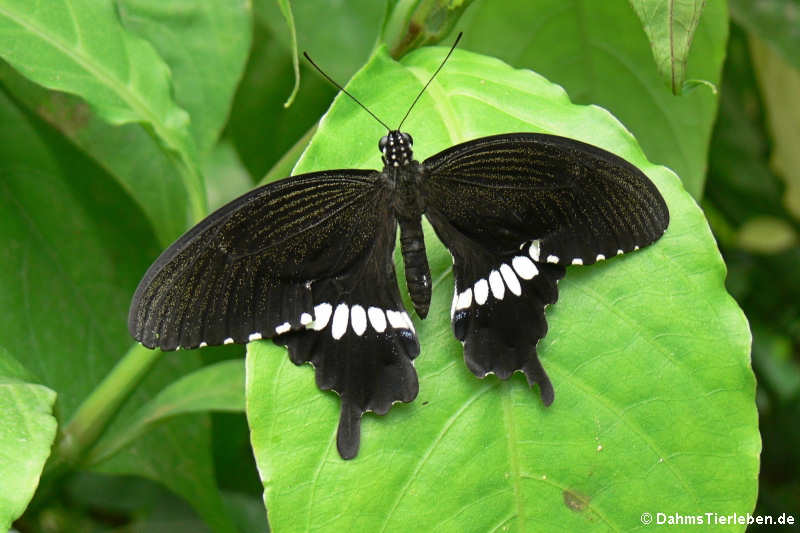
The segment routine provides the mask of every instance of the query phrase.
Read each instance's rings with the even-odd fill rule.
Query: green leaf
[[[800,99],[800,69],[793,67],[756,36],[749,39],[752,59],[767,116],[767,124],[773,145],[769,163],[774,171],[786,181],[786,190],[784,203],[796,219],[800,220],[800,154],[797,149],[800,144]]]
[[[513,3],[482,2],[467,11],[458,28],[464,31],[463,48],[500,58],[515,66],[530,68],[565,88],[572,100],[578,103],[601,105],[615,114],[636,137],[650,160],[668,166],[680,176],[687,190],[696,198],[702,197],[707,165],[707,154],[717,106],[717,97],[709,90],[696,90],[678,98],[667,89],[653,65],[653,56],[640,23],[627,0],[605,0],[601,2],[543,0],[535,2]],[[707,4],[695,33],[685,76],[719,85],[728,27],[727,11],[724,2],[714,1]]]
[[[796,69],[800,70],[800,4],[795,0],[729,0],[731,18],[738,24],[744,27],[751,33],[768,43],[783,56],[784,60],[790,63]]]
[[[659,73],[664,81],[668,84],[674,94],[681,94],[686,76],[686,64],[693,37],[706,0],[655,0],[629,0],[641,22],[649,40]]]
[[[90,464],[98,462],[112,455],[157,424],[169,418],[184,414],[212,411],[244,411],[244,362],[239,360],[231,360],[203,367],[170,384],[155,397],[140,407],[138,411],[126,420],[126,424],[106,433],[101,441],[95,447],[86,461]]]
[[[13,521],[21,515],[33,496],[56,434],[57,423],[52,411],[57,394],[47,387],[27,381],[29,375],[5,348],[0,347],[0,458],[0,531],[7,531]]]
[[[176,100],[192,115],[191,130],[201,154],[206,153],[218,135],[229,111],[234,90],[242,72],[250,40],[250,13],[245,4],[231,3],[224,0],[204,0],[203,4],[179,5],[172,1],[169,8],[144,2],[130,0],[119,8],[126,27],[151,38],[172,70]],[[108,171],[131,195],[147,215],[163,246],[170,244],[186,229],[188,200],[181,176],[185,171],[183,163],[161,144],[141,124],[129,124],[122,127],[112,126],[92,111],[83,100],[59,92],[43,90],[28,82],[3,63],[0,67],[0,79],[13,93],[16,98],[53,125]],[[225,46],[218,46],[208,35],[225,34]]]
[[[339,83],[344,84],[367,59],[375,45],[386,9],[385,2],[373,0],[349,0],[345,2],[327,2],[324,9],[320,9],[320,3],[313,1],[295,1],[291,6],[296,30],[297,50],[306,51],[323,70]],[[279,4],[274,0],[254,0],[254,10],[257,18],[276,38],[286,51],[294,50],[294,44],[286,30],[286,24],[282,19]],[[319,75],[310,68],[311,76],[304,76],[305,80]],[[304,58],[300,63],[305,63]]]
[[[170,244],[185,230],[188,219],[188,198],[180,176],[182,171],[179,163],[142,125],[134,124],[112,126],[95,114],[82,99],[57,91],[50,91],[34,84],[16,72],[4,62],[0,62],[0,81],[17,102],[26,106],[27,110],[36,114],[55,128],[113,176],[130,195],[146,215],[162,246]]]
[[[150,42],[170,69],[175,101],[191,115],[190,130],[200,157],[209,151],[217,139],[229,113],[234,93],[245,66],[252,39],[252,15],[249,1],[213,0],[117,0],[117,11],[124,27]]]
[[[4,90],[0,95],[0,221],[0,306],[5,312],[0,324],[0,339],[44,385],[58,393],[57,418],[66,426],[79,408],[132,344],[126,326],[129,300],[143,272],[159,251],[143,215],[113,179],[44,122],[16,106]],[[143,475],[159,481],[190,501],[220,531],[232,531],[214,483],[207,420],[195,414],[193,418],[170,420],[103,465],[106,471]],[[175,378],[198,366],[197,354],[181,353],[179,357],[163,357],[123,406],[113,424],[123,424],[134,410]]]
[[[28,0],[9,0],[0,5],[0,56],[29,79],[45,87],[81,96],[100,117],[112,124],[145,123],[179,161],[182,180],[189,196],[192,215],[197,218],[205,213],[202,181],[197,170],[196,148],[189,132],[189,115],[174,102],[171,93],[169,69],[149,43],[130,34],[120,23],[112,2],[93,0],[55,1],[32,8]]]
[[[798,236],[790,224],[780,218],[761,216],[747,220],[740,228],[737,237],[739,247],[750,252],[770,254],[781,252],[798,245]]]
[[[450,256],[428,228],[426,238],[434,285],[429,319],[416,322],[422,352],[416,361],[421,391],[413,403],[395,406],[386,416],[365,415],[360,455],[352,461],[340,460],[334,443],[340,405],[335,393],[317,391],[311,366],[292,366],[284,350],[264,341],[248,345],[246,401],[253,448],[262,478],[271,526],[276,530],[349,529],[404,532],[412,515],[415,528],[424,531],[556,530],[595,531],[639,529],[642,512],[675,509],[685,514],[747,512],[755,505],[760,445],[754,399],[755,383],[749,364],[750,335],[745,317],[724,288],[725,268],[701,211],[671,171],[648,162],[633,138],[617,120],[600,107],[572,105],[562,89],[530,71],[516,70],[495,59],[457,50],[409,117],[406,130],[413,135],[419,161],[455,143],[484,135],[517,131],[540,131],[569,136],[614,151],[644,170],[661,190],[671,210],[671,225],[664,237],[652,247],[590,267],[571,267],[560,285],[560,302],[548,309],[549,334],[539,343],[539,352],[556,390],[556,401],[547,409],[519,374],[504,383],[491,376],[479,381],[465,368],[461,345],[453,337],[448,317],[453,287]],[[348,99],[339,94],[295,171],[300,172],[340,167],[379,168],[376,140],[386,132]],[[382,48],[347,87],[379,116],[392,123],[404,115],[409,96],[415,95],[447,51],[443,48],[420,49],[395,64]]]
[[[319,76],[314,76],[306,66],[302,66],[304,82],[301,86],[294,105],[287,109],[282,105],[292,88],[292,59],[290,53],[280,45],[274,33],[267,30],[256,18],[253,45],[245,73],[237,91],[227,128],[227,132],[254,182],[260,180],[267,172],[304,133],[315,124],[335,94],[335,90]],[[269,136],[265,138],[265,128],[268,124]]]

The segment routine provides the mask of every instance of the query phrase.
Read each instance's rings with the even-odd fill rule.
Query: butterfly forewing
[[[523,370],[530,383],[539,383],[545,404],[553,400],[552,387],[538,360],[536,346],[547,330],[544,309],[558,299],[557,282],[564,276],[566,264],[590,264],[650,244],[664,234],[669,218],[667,207],[652,182],[633,165],[609,152],[574,140],[549,135],[520,133],[486,137],[455,146],[424,161],[423,191],[428,219],[454,258],[455,290],[452,311],[454,333],[464,344],[466,365],[479,377],[492,372],[504,379],[517,370]]]
[[[424,183],[427,206],[444,217],[463,234],[496,251],[514,250],[527,240],[540,240],[543,261],[561,264],[589,264],[601,259],[647,245],[662,235],[668,224],[668,210],[656,188],[642,172],[622,158],[596,147],[570,139],[544,134],[519,133],[486,137],[455,146],[424,161],[427,178]]]
[[[220,344],[231,338],[235,342],[246,342],[252,333],[270,337],[277,326],[300,319],[284,307],[311,311],[308,302],[300,302],[309,291],[305,284],[324,275],[337,275],[358,259],[371,244],[370,227],[374,226],[378,211],[362,209],[364,204],[377,202],[380,192],[374,177],[378,173],[365,171],[346,171],[311,174],[277,182],[252,191],[221,208],[189,231],[165,251],[146,273],[134,296],[129,317],[130,333],[145,345],[167,350]]]

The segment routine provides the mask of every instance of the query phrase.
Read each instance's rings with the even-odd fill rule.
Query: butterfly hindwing
[[[518,369],[524,372],[530,384],[539,383],[545,405],[553,401],[553,389],[538,359],[536,344],[546,333],[545,307],[558,300],[557,283],[564,275],[566,264],[588,264],[648,245],[660,237],[668,226],[669,214],[661,195],[645,175],[626,161],[604,150],[573,140],[548,135],[519,133],[482,138],[452,147],[424,161],[423,191],[427,216],[441,240],[453,255],[455,283],[452,317],[455,336],[464,343],[465,360],[471,371],[480,377],[491,372],[505,379]]]
[[[129,330],[144,346],[170,350],[270,338],[289,349],[294,364],[313,363],[319,388],[335,390],[343,399],[338,444],[343,457],[353,457],[358,449],[360,417],[367,409],[384,414],[395,401],[411,401],[418,392],[417,377],[411,360],[420,352],[416,335],[401,302],[392,259],[397,223],[391,210],[391,191],[376,171],[342,170],[301,175],[260,187],[224,206],[186,233],[160,256],[144,276],[134,296],[129,316]]]
[[[341,397],[341,412],[336,445],[341,456],[347,460],[357,455],[360,439],[360,419],[365,411],[385,414],[396,401],[411,402],[418,393],[418,380],[412,361],[419,353],[420,348],[411,319],[403,307],[397,284],[392,256],[395,240],[396,224],[392,217],[375,235],[375,246],[369,258],[340,278],[314,283],[312,290],[317,319],[312,330],[294,330],[275,338],[274,343],[288,347],[291,360],[297,365],[310,361],[315,368],[318,388],[325,390],[334,389]]]

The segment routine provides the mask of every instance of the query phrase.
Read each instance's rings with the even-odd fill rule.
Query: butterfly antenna
[[[409,108],[406,114],[401,121],[396,130],[400,130],[400,129],[413,108],[421,97],[422,95],[436,76],[443,67],[453,52],[461,38],[464,32],[459,32],[457,37],[451,48],[437,69],[419,93]]]
[[[345,89],[322,70],[310,57],[307,52],[303,52],[304,56],[315,69],[333,85],[348,96],[366,111],[388,131],[392,130],[371,111],[354,96]]]

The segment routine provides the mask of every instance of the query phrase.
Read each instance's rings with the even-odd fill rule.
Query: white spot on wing
[[[333,315],[331,330],[332,337],[337,340],[343,336],[347,329],[349,312],[347,304],[341,303],[336,308]]]
[[[617,255],[621,255],[625,252],[621,249],[618,249],[617,251]]]
[[[314,331],[320,331],[326,327],[330,319],[332,311],[332,306],[328,303],[323,303],[314,307],[314,312],[315,316],[314,323]]]
[[[596,258],[596,261],[601,261],[606,259],[604,255],[602,254],[598,254]]]
[[[637,251],[641,248],[637,245],[635,245],[633,249],[635,251]]]
[[[374,307],[369,307],[367,311],[368,316],[371,324],[375,331],[381,333],[385,331],[386,327],[386,317],[384,313],[380,308]]]
[[[529,254],[533,260],[538,263],[540,255],[540,240],[533,240],[529,249]]]
[[[460,310],[468,308],[472,303],[472,288],[468,288],[460,294],[459,293],[456,309]]]
[[[406,313],[392,310],[387,310],[386,313],[389,322],[392,327],[396,329],[409,329],[405,319],[403,315]]]
[[[554,264],[559,262],[559,258],[557,256],[553,255],[548,255],[547,260],[546,258],[547,263],[554,263]]]
[[[282,334],[287,332],[291,330],[291,326],[289,322],[285,322],[275,327],[275,332],[278,334]]]
[[[204,341],[200,342],[200,343],[198,347],[200,348],[208,346],[208,344]]]
[[[307,325],[313,322],[313,317],[308,313],[302,313],[299,318],[300,323],[303,325]]]
[[[521,286],[514,272],[510,266],[506,264],[502,264],[500,267],[500,272],[506,285],[513,294],[517,296],[520,296],[522,292]]]
[[[575,258],[572,260],[572,264],[575,265],[583,265],[583,260],[580,258]]]
[[[538,270],[535,264],[531,260],[524,256],[517,256],[512,259],[512,265],[517,274],[523,279],[528,280],[533,278],[538,274]]]
[[[474,290],[475,300],[477,304],[482,305],[487,301],[489,289],[488,283],[485,279],[481,279],[474,284]]]
[[[225,345],[234,343],[234,342],[233,338],[229,337],[225,339],[224,338],[223,344],[225,344]]]
[[[249,335],[248,340],[252,342],[253,341],[262,339],[262,334],[258,332],[254,332]]]
[[[450,311],[451,319],[454,317],[454,314],[457,307],[457,303],[458,295],[457,290],[454,283],[454,293]]]
[[[367,318],[366,313],[363,307],[359,305],[354,305],[350,311],[351,315],[350,316],[351,324],[354,332],[359,336],[363,335],[367,327]]]
[[[505,287],[503,283],[502,278],[499,272],[495,270],[491,270],[489,277],[489,283],[492,293],[496,299],[501,300],[503,299],[505,291]]]

